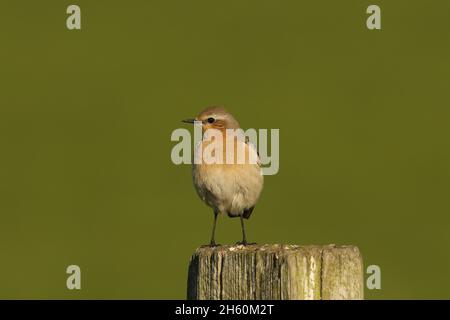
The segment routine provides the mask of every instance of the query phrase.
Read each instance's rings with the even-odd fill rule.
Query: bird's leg
[[[215,210],[214,213],[214,219],[212,233],[210,244],[210,247],[218,246],[217,245],[215,242],[215,233],[216,225],[217,221],[218,211]]]
[[[243,236],[242,243],[243,245],[247,245],[246,235],[245,231],[245,227],[243,217],[243,215],[240,215],[240,219],[242,231],[242,238]]]
[[[242,230],[242,238],[243,236],[242,242],[238,242],[235,244],[239,245],[243,245],[245,246],[248,245],[252,245],[257,243],[248,243],[246,237],[244,221],[243,215],[240,215],[241,226]]]
[[[243,215],[240,215],[240,219],[242,231],[242,238],[243,236],[242,242],[238,242],[235,244],[241,245],[245,245],[243,246],[249,245],[253,245],[257,243],[248,243],[246,237],[244,221]]]

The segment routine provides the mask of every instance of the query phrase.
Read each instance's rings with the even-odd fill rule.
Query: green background
[[[450,298],[450,214],[449,84],[450,66],[450,1],[417,1],[325,1],[270,0],[115,1],[49,1],[1,1],[0,14],[0,298],[185,298],[188,259],[196,247],[209,241],[213,213],[198,198],[193,189],[189,165],[176,166],[170,160],[172,130],[183,126],[179,120],[195,115],[208,105],[223,105],[237,117],[245,128],[280,128],[280,173],[266,177],[264,192],[248,224],[249,240],[261,243],[324,244],[356,244],[362,251],[366,265],[380,265],[382,273],[382,290],[366,290],[366,298]],[[220,217],[216,239],[221,243],[233,243],[240,240],[239,220]],[[82,31],[68,31],[65,24],[67,5],[76,3],[82,9]],[[380,4],[382,12],[382,31],[370,31],[365,27],[367,5]],[[82,291],[66,289],[66,266],[76,264],[82,268]]]

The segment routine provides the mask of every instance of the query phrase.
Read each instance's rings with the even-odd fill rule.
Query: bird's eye
[[[210,123],[214,123],[215,121],[215,119],[211,117],[207,119],[207,122]]]

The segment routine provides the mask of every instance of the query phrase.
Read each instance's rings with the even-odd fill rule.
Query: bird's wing
[[[256,153],[257,164],[261,167],[261,161],[260,163],[259,153],[257,149],[253,143],[252,144],[248,136],[245,137],[245,142],[248,147],[249,151],[249,155],[251,153]]]

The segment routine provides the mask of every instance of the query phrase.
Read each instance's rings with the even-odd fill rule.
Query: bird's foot
[[[237,242],[236,245],[241,245],[246,246],[251,245],[255,245],[258,243],[254,242],[250,243],[244,240],[244,241]]]
[[[210,244],[200,246],[203,247],[209,247],[211,248],[221,246],[221,244],[217,244],[213,241],[211,241]]]

